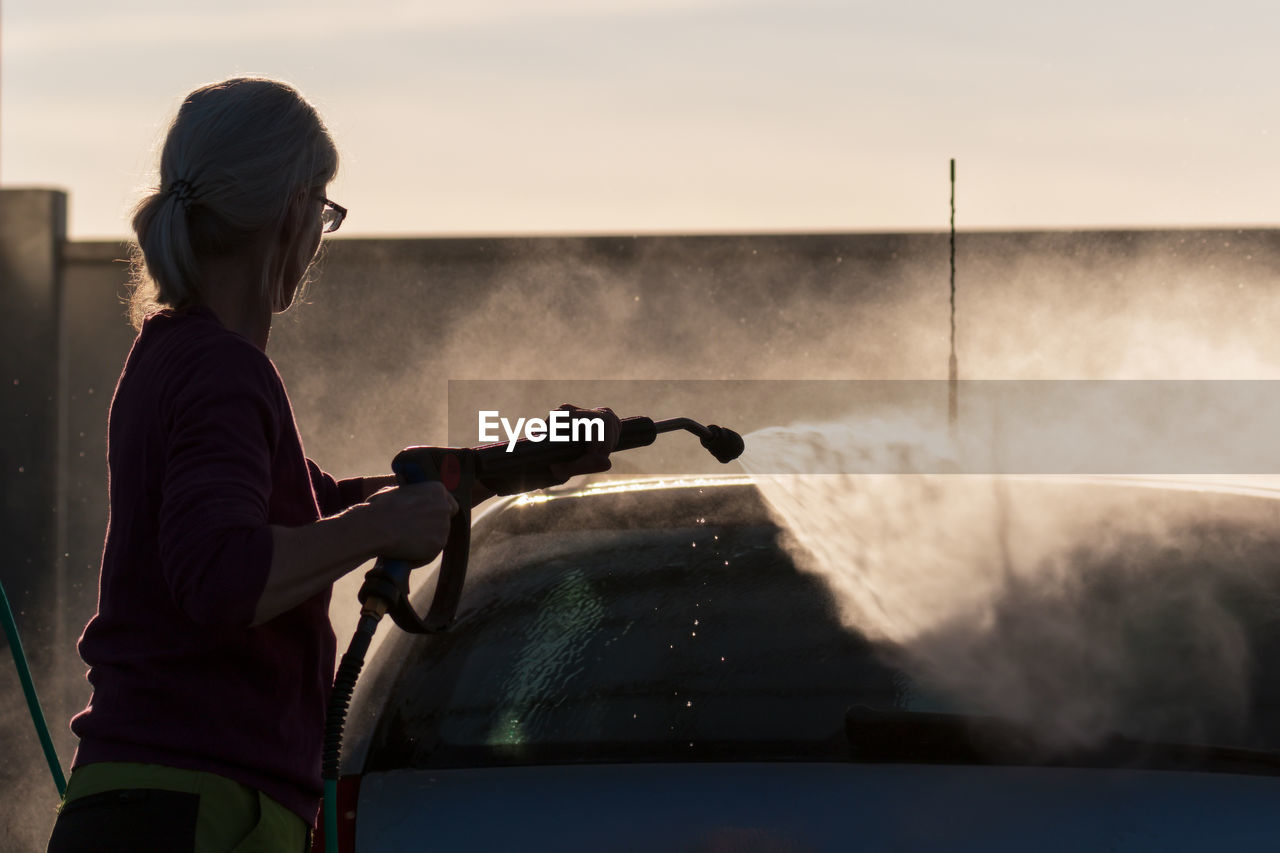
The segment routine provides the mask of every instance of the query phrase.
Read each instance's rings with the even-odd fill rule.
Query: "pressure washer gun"
[[[408,583],[411,567],[402,561],[381,557],[367,575],[358,597],[363,606],[374,597],[387,603],[387,612],[401,629],[413,633],[433,633],[446,630],[453,621],[460,599],[468,566],[472,485],[477,482],[498,495],[516,494],[559,482],[550,471],[553,464],[571,462],[583,453],[583,444],[575,442],[532,441],[526,438],[515,442],[513,449],[505,442],[470,448],[438,447],[410,447],[397,454],[391,465],[401,485],[439,480],[454,497],[460,509],[453,517],[443,553],[435,593],[424,620],[409,604]],[[689,419],[675,418],[656,422],[646,416],[623,419],[615,452],[651,445],[660,433],[686,429],[700,437],[702,445],[719,461],[726,464],[741,455],[745,445],[737,432],[715,425],[703,426]]]
[[[581,442],[534,442],[527,438],[517,441],[511,450],[505,442],[470,448],[440,447],[412,447],[401,451],[391,463],[400,485],[439,480],[458,502],[459,510],[453,517],[441,561],[434,597],[424,620],[410,605],[408,581],[412,568],[408,562],[380,557],[367,575],[358,595],[362,608],[356,631],[338,667],[328,705],[322,766],[324,785],[324,850],[336,853],[339,828],[337,804],[341,746],[347,708],[376,627],[382,616],[389,613],[400,628],[411,633],[433,633],[447,630],[455,617],[465,580],[469,555],[472,486],[477,482],[497,494],[515,494],[560,482],[550,471],[553,464],[573,462],[585,450]],[[644,417],[623,418],[615,452],[651,445],[659,434],[683,429],[695,434],[718,461],[726,464],[742,454],[744,440],[734,431],[714,425],[704,426],[684,417],[659,421]]]

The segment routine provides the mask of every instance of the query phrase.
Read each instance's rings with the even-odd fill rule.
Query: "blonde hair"
[[[129,313],[136,329],[151,312],[163,307],[178,308],[200,303],[204,289],[216,284],[199,280],[200,258],[226,253],[256,234],[280,228],[293,195],[300,190],[322,189],[337,175],[338,152],[316,110],[289,84],[264,78],[236,78],[198,88],[186,97],[167,133],[160,159],[159,186],[136,206],[131,224],[136,236]],[[281,250],[273,243],[261,280],[262,298],[270,304],[275,254]]]

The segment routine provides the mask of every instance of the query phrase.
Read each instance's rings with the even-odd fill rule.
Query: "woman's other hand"
[[[551,464],[550,469],[553,476],[560,478],[562,482],[576,475],[599,473],[610,470],[611,464],[609,455],[617,446],[621,430],[620,420],[612,410],[607,408],[584,409],[572,404],[561,404],[558,409],[570,412],[570,421],[598,419],[603,420],[603,439],[588,443],[586,452],[571,462]],[[594,434],[589,429],[587,435]]]

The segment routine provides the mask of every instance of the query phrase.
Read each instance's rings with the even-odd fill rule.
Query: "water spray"
[[[378,559],[358,593],[362,608],[356,631],[337,671],[327,713],[322,772],[324,783],[324,835],[326,852],[337,853],[337,794],[342,736],[347,709],[379,620],[388,613],[399,628],[412,633],[436,633],[448,630],[456,615],[465,579],[469,555],[472,491],[476,482],[498,495],[511,495],[560,483],[550,467],[579,459],[587,448],[583,442],[535,442],[525,437],[511,448],[503,442],[475,447],[410,447],[398,453],[391,465],[400,485],[439,481],[458,502],[459,510],[452,518],[433,597],[425,618],[415,611],[410,602],[408,582],[412,567],[408,562],[384,557]],[[702,444],[720,463],[727,463],[741,456],[745,441],[735,431],[715,425],[704,426],[685,417],[656,421],[644,416],[623,419],[615,452],[651,445],[661,433],[683,430],[697,434]]]

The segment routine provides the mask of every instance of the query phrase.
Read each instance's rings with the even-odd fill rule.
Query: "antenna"
[[[948,402],[948,415],[949,425],[953,434],[958,420],[958,362],[956,352],[956,310],[955,201],[956,162],[953,157],[950,161],[950,339]]]

